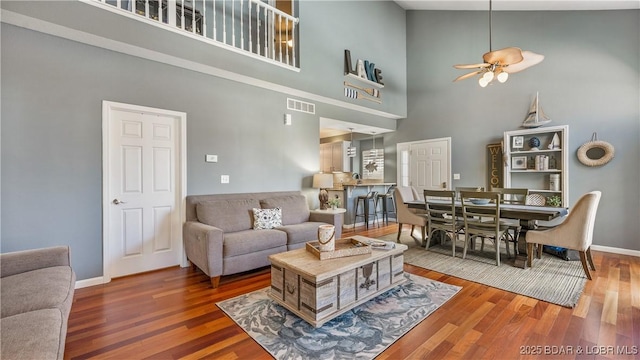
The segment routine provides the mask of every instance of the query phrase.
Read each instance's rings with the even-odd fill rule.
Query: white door
[[[442,138],[408,143],[398,144],[398,154],[408,154],[408,159],[399,159],[399,164],[404,164],[408,161],[408,167],[404,166],[399,166],[399,179],[408,178],[410,187],[411,185],[421,194],[425,189],[432,190],[438,190],[451,189],[451,175],[450,138]]]
[[[184,129],[186,114],[116,103],[105,102],[103,106],[103,130],[106,134],[104,154],[104,181],[105,243],[105,280],[116,277],[183,264],[182,231],[182,200],[184,196]]]

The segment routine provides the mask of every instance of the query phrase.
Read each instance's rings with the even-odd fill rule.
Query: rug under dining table
[[[468,251],[466,259],[462,259],[462,247],[458,245],[455,259],[451,254],[451,243],[432,245],[429,250],[417,245],[414,239],[405,231],[399,239],[410,248],[404,253],[404,263],[413,265],[445,274],[534,298],[570,308],[575,307],[584,289],[587,280],[580,261],[567,261],[544,252],[541,259],[534,258],[533,267],[524,269],[513,266],[513,259],[508,259],[503,243],[502,248],[502,266],[496,266],[493,245],[488,243],[482,253],[478,247],[473,251]],[[378,238],[387,241],[396,241],[397,233]],[[458,242],[461,246],[464,242]]]

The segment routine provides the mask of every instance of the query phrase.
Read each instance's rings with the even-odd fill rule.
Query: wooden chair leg
[[[527,243],[527,257],[528,267],[531,268],[532,266],[533,253],[534,249],[534,244],[532,243]]]
[[[411,237],[414,237],[413,233],[415,229],[415,225],[412,225],[411,227],[411,231],[410,233]]]
[[[504,238],[505,244],[506,246],[506,250],[508,258],[511,258],[510,247],[509,248],[510,242],[509,238],[512,236],[507,232],[503,238]]]
[[[463,254],[462,258],[465,259],[470,240],[468,232],[465,232],[465,241],[463,249]]]
[[[403,225],[402,223],[398,223],[398,228],[397,241],[399,244]]]
[[[217,277],[211,277],[210,279],[212,286],[214,289],[218,287],[219,285],[220,280],[220,276],[215,276]]]
[[[540,259],[541,259],[543,247],[543,244],[537,244],[537,258]]]
[[[596,269],[594,265],[591,252],[589,247],[586,251],[587,259],[589,264],[591,268],[591,270],[595,271]]]
[[[587,259],[586,258],[587,256],[585,251],[579,251],[581,262],[586,275],[589,280],[593,280],[592,279],[587,263]]]

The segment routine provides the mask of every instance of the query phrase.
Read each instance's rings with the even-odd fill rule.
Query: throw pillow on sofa
[[[254,230],[268,229],[272,229],[276,227],[282,226],[282,209],[275,207],[277,208],[267,209],[253,208],[254,220],[253,226]]]

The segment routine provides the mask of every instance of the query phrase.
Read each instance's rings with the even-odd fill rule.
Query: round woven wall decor
[[[588,142],[579,147],[577,151],[577,157],[581,163],[587,166],[593,167],[605,165],[613,159],[615,152],[614,147],[610,143],[603,141],[597,140],[597,135],[598,134],[594,133],[591,141]],[[587,156],[587,152],[593,149],[598,149],[602,150],[603,154],[599,159],[591,158]]]

